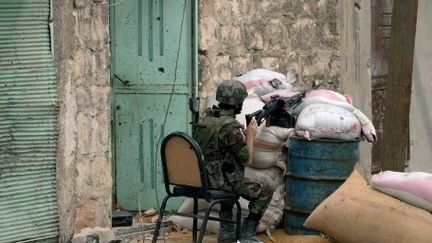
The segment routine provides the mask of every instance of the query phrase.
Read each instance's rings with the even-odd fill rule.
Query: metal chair
[[[236,223],[236,239],[240,239],[241,208],[238,200],[239,198],[237,194],[225,191],[209,189],[203,154],[197,142],[191,137],[185,133],[181,132],[173,132],[164,138],[161,148],[162,165],[167,196],[163,200],[160,209],[159,216],[153,236],[152,242],[156,242],[158,237],[167,201],[173,197],[186,197],[193,198],[194,203],[193,208],[193,214],[187,214],[174,212],[171,214],[193,218],[193,242],[202,242],[208,220],[212,220]],[[216,204],[227,201],[234,202],[237,207],[237,215],[236,220],[227,220],[216,217],[209,216],[211,210]],[[204,215],[198,215],[198,199],[204,199],[209,202],[209,206]],[[198,240],[197,239],[197,222],[198,218],[203,220]]]

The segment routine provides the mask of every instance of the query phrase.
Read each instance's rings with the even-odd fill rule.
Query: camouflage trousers
[[[257,214],[262,216],[267,208],[271,200],[273,195],[273,191],[269,190],[267,186],[257,182],[251,181],[246,178],[242,178],[244,179],[231,182],[227,180],[221,189],[226,191],[233,192],[244,198],[249,201],[248,207],[250,212]]]

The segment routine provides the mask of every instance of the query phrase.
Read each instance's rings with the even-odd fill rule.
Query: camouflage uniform
[[[216,93],[216,100],[220,102],[219,107],[207,110],[205,115],[199,122],[196,127],[194,136],[203,151],[210,188],[219,189],[234,192],[243,197],[249,200],[249,214],[243,221],[240,237],[241,243],[255,243],[260,241],[256,236],[256,229],[260,219],[264,213],[272,197],[272,192],[265,189],[266,187],[257,182],[251,181],[247,181],[244,177],[244,164],[249,161],[249,155],[248,145],[245,141],[242,131],[243,127],[239,122],[235,120],[235,114],[240,112],[244,100],[248,94],[244,84],[235,80],[225,80],[218,87]],[[221,220],[219,230],[218,243],[230,243],[237,240],[235,232],[235,224]],[[221,209],[219,213],[220,218],[226,220],[231,220],[233,216],[233,203],[221,203]],[[255,121],[251,126],[252,130],[248,130],[248,136],[253,136],[257,133]]]
[[[205,115],[199,122],[195,130],[194,137],[203,150],[210,187],[216,189],[220,189],[234,192],[250,201],[249,206],[250,212],[260,215],[263,215],[271,200],[273,192],[266,189],[265,185],[252,181],[248,181],[244,177],[244,164],[248,161],[249,153],[242,131],[243,127],[235,118],[234,111],[214,108],[212,109],[207,109]]]

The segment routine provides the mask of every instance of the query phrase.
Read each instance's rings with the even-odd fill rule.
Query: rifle
[[[293,127],[295,122],[293,117],[292,112],[302,101],[307,91],[303,91],[291,97],[272,97],[270,101],[264,105],[262,109],[249,114],[245,114],[246,122],[248,126],[254,116],[259,126],[265,119],[269,118],[270,121],[268,125],[284,127]]]

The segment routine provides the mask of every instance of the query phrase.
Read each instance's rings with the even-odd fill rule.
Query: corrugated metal
[[[49,0],[0,0],[0,216],[0,242],[21,242],[56,238],[58,234],[58,219],[56,193],[56,180],[55,169],[57,146],[57,116],[58,110],[57,85],[50,45],[50,35],[48,22],[50,6]]]

